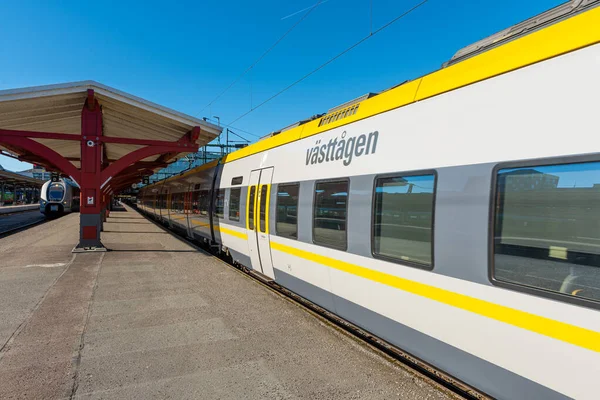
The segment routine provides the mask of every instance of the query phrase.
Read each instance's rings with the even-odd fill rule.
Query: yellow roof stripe
[[[218,164],[218,160],[213,160],[213,161],[203,164],[188,171],[181,175],[176,175],[156,182],[150,185],[145,186],[143,189],[150,188],[157,185],[162,185],[167,183],[178,179],[182,179],[188,176],[196,173],[206,169],[212,168]]]
[[[600,332],[594,331],[526,312],[447,290],[366,268],[353,264],[302,250],[275,242],[270,243],[272,249],[293,255],[319,264],[398,289],[489,318],[502,322],[593,351],[600,352]]]
[[[600,6],[587,11],[475,56],[407,83],[391,89],[369,99],[362,101],[356,114],[324,125],[319,127],[319,118],[262,141],[227,155],[223,162],[230,162],[344,125],[434,96],[563,54],[587,46],[600,42]]]
[[[446,68],[437,71],[424,77],[419,89],[415,100],[421,100],[467,85],[554,57],[600,42],[600,6],[577,15],[478,55]]]

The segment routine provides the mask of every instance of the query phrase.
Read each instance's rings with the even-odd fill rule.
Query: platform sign
[[[59,174],[56,172],[52,172],[51,175],[51,182],[59,182],[60,178]]]
[[[144,176],[143,179],[142,183],[145,185],[147,185],[151,182],[148,181],[150,181],[149,176]]]
[[[92,197],[88,196],[87,199],[87,205],[94,205],[94,197]]]

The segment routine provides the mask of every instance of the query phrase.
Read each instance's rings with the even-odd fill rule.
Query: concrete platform
[[[152,399],[157,398],[196,399],[444,399],[452,396],[400,365],[388,359],[215,258],[197,250],[156,226],[134,211],[113,212],[105,226],[103,242],[112,251],[93,254],[70,254],[78,238],[78,213],[65,216],[0,240],[0,398]]]
[[[4,206],[0,206],[0,215],[5,214],[20,212],[34,210],[39,210],[40,205],[37,203],[33,204],[17,205]]]

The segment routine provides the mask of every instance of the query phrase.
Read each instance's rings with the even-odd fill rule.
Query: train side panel
[[[490,191],[494,165],[507,161],[588,155],[600,161],[599,148],[590,147],[589,137],[595,137],[595,96],[600,90],[600,45],[595,45],[426,100],[225,164],[221,181],[224,187],[233,178],[253,170],[274,167],[273,185],[300,182],[301,200],[298,210],[298,240],[283,239],[271,232],[271,249],[276,281],[433,364],[498,397],[506,397],[507,384],[512,386],[515,396],[527,393],[534,398],[587,397],[594,392],[594,378],[600,371],[599,352],[591,341],[576,338],[583,332],[592,332],[592,338],[600,332],[600,320],[596,310],[493,286],[488,275],[488,237],[490,221]],[[426,172],[432,170],[437,173],[435,216],[434,265],[431,271],[373,258],[369,245],[374,177],[381,175]],[[313,219],[312,197],[318,181],[339,178],[349,179],[347,249],[339,250],[313,244],[313,230],[302,222]],[[520,323],[522,315],[529,315],[542,326]],[[552,326],[567,332],[559,338],[553,333]],[[568,360],[556,364],[557,355],[569,354]],[[357,210],[353,205],[362,195],[365,202]],[[222,243],[227,246],[235,240],[224,234]],[[471,303],[483,308],[475,311],[461,302]],[[458,369],[455,356],[465,361]],[[554,140],[567,134],[570,140]],[[278,197],[272,192],[272,206]],[[501,319],[494,312],[507,313]]]

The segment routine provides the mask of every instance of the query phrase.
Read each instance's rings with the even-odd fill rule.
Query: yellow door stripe
[[[262,188],[266,186],[267,187],[267,191],[265,195],[266,199],[264,200],[265,204],[265,217],[264,221],[265,227],[264,225],[265,230],[263,232],[260,228],[260,222],[259,225],[259,232],[267,234],[269,233],[269,221],[270,193],[270,189],[271,185],[269,184],[264,184],[260,186],[261,190],[261,194],[262,192]],[[260,204],[259,206],[259,214],[260,212]],[[258,217],[262,219],[262,216],[258,215],[260,216]],[[263,201],[262,198],[261,201]]]
[[[221,226],[216,225],[212,228],[216,231],[240,238],[241,239],[246,240],[248,239],[246,234]],[[192,220],[191,219],[191,223],[200,227],[210,227],[209,223],[200,222]]]
[[[248,188],[248,192],[246,204],[246,226],[247,230],[254,230],[254,226],[250,227],[250,206],[254,207],[254,204],[250,205],[250,200],[252,189],[254,188],[255,199],[256,197],[256,189],[254,185],[249,185]],[[255,218],[253,213],[253,225],[254,223],[254,218]]]
[[[316,254],[278,243],[271,242],[272,249],[293,255],[338,270],[436,301],[471,312],[565,342],[600,353],[600,333],[595,331],[576,326],[472,297],[436,287],[373,270],[339,260]]]
[[[252,205],[253,209],[253,229],[251,230],[258,231],[260,222],[259,219],[259,215],[257,214],[257,210],[260,199],[260,193],[259,184],[255,185],[256,190],[255,188],[254,204]]]
[[[247,234],[242,233],[231,229],[220,226],[215,226],[214,229],[226,234],[245,240],[247,240],[248,239]]]

